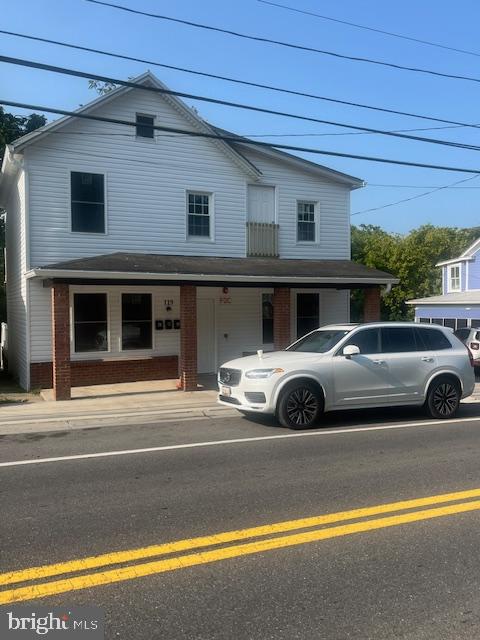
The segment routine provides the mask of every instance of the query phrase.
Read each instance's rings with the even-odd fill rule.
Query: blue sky
[[[79,0],[26,0],[2,4],[2,28],[224,75],[337,98],[470,123],[480,123],[479,106],[480,84],[439,78],[257,43],[118,11]],[[294,13],[249,0],[234,3],[216,0],[166,2],[161,0],[118,0],[118,4],[342,53],[480,78],[479,58],[401,40]],[[280,140],[284,143],[350,153],[480,169],[480,153],[374,135],[330,135],[348,130],[202,103],[194,105],[204,117],[219,126],[244,134],[291,134]],[[363,1],[278,0],[286,4],[345,20],[479,52],[478,25],[480,18],[480,4],[474,0],[424,2],[405,0],[401,3]],[[389,130],[442,125],[418,119],[396,116],[257,89],[150,66],[151,70],[173,89],[353,124]],[[377,207],[470,177],[466,174],[386,165],[356,160],[307,155],[310,159],[356,176],[372,185],[352,193],[352,212]],[[466,227],[480,224],[480,177],[464,185],[479,188],[450,189],[407,203],[353,217],[352,222],[377,224],[391,231],[403,232],[425,223]],[[0,69],[0,98],[72,109],[95,97],[86,80],[1,64]],[[1,53],[123,78],[144,72],[146,65],[1,35]],[[463,128],[417,132],[421,135],[480,145],[480,129]],[[381,187],[376,184],[417,185],[426,189]],[[292,134],[323,134],[296,137]]]

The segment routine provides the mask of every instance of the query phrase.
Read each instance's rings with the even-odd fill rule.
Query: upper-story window
[[[297,201],[297,242],[316,242],[316,214],[315,216],[316,203],[309,201]]]
[[[212,199],[211,194],[207,193],[191,192],[187,192],[187,211],[188,237],[211,238],[211,227]]]
[[[102,174],[72,171],[71,174],[71,230],[75,232],[100,233],[105,233],[105,198],[104,175]]]
[[[448,267],[448,290],[451,292],[460,291],[461,287],[460,276],[460,265],[452,265]]]
[[[154,116],[141,114],[136,114],[136,136],[139,137],[154,139]]]

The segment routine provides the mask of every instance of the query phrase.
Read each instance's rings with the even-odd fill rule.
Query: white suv
[[[412,323],[370,323],[361,325],[349,324],[324,326],[304,336],[285,350],[240,358],[223,364],[218,373],[219,403],[237,408],[244,413],[252,412],[276,415],[282,425],[297,429],[313,426],[324,411],[353,408],[410,405],[424,405],[434,418],[451,418],[457,412],[460,400],[472,394],[475,383],[473,363],[470,353],[450,329],[432,325],[428,326]]]

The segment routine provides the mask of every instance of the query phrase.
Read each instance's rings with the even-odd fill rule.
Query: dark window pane
[[[440,350],[447,349],[451,348],[451,344],[443,332],[436,329],[429,329],[423,328],[421,329],[417,329],[417,331],[421,332],[421,337],[423,342],[426,346],[428,350]]]
[[[130,322],[122,322],[122,350],[139,349],[152,349],[152,322]]]
[[[274,310],[273,305],[273,294],[266,293],[268,294],[262,294],[262,340],[263,344],[270,344],[274,342],[273,333],[273,314]]]
[[[122,321],[136,320],[140,320],[144,321],[151,320],[152,314],[152,301],[151,294],[139,294],[129,293],[127,294],[122,294]]]
[[[105,232],[104,204],[92,204],[88,203],[72,202],[71,208],[72,218],[72,231],[79,232],[101,233]]]
[[[443,318],[432,318],[432,323],[435,324],[443,326]]]
[[[444,326],[447,327],[454,329],[455,329],[455,319],[450,319],[448,318],[444,319]]]
[[[122,350],[137,349],[152,349],[152,298],[150,294],[136,294],[131,293],[122,295]]]
[[[417,350],[414,329],[411,327],[390,327],[390,328],[381,328],[382,344],[382,353],[388,353],[411,352]]]
[[[471,322],[471,327],[475,328],[480,327],[480,319],[472,319]]]
[[[308,222],[298,222],[298,241],[309,241],[313,242],[315,239],[315,224]]]
[[[316,293],[299,293],[297,296],[297,338],[301,337],[319,327],[319,295]]]
[[[420,318],[420,323],[430,323],[430,318]]]
[[[136,119],[137,126],[136,127],[136,135],[139,137],[154,138],[154,131],[153,127],[154,123],[154,116],[145,116],[137,114]]]
[[[455,336],[463,342],[466,343],[467,340],[470,334],[470,328],[460,328],[462,329],[458,329],[454,332]]]
[[[72,202],[77,201],[95,203],[104,203],[104,177],[102,174],[98,174],[79,172],[71,172],[71,196]]]
[[[75,352],[108,351],[107,322],[80,322],[75,324],[74,330],[75,348]]]
[[[108,351],[107,296],[103,293],[87,293],[83,294],[74,294],[74,348],[75,352],[103,351]]]
[[[188,234],[191,236],[195,236],[210,237],[210,221],[209,216],[199,215],[188,215]]]
[[[380,334],[378,329],[370,328],[372,329],[365,329],[361,330],[352,336],[344,343],[343,348],[348,345],[355,345],[359,347],[360,353],[366,355],[379,353],[380,349],[379,342],[379,338]]]
[[[74,318],[75,322],[84,322],[88,321],[92,322],[107,321],[107,296],[103,293],[84,293],[80,294],[74,294]]]

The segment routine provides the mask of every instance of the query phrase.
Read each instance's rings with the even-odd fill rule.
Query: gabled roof
[[[191,124],[199,130],[209,134],[225,135],[237,138],[239,143],[212,139],[212,143],[218,146],[248,174],[256,180],[263,174],[259,168],[242,152],[248,143],[248,138],[236,134],[219,128],[212,125],[199,116],[194,109],[189,108],[179,97],[169,94],[162,94],[163,98],[181,112]],[[252,146],[246,147],[315,174],[327,179],[347,185],[353,189],[364,186],[364,181],[360,179],[277,149],[274,145],[262,146]],[[16,140],[10,146],[12,153],[19,152],[27,146],[60,129],[75,120],[75,116],[64,116]],[[95,99],[74,111],[79,114],[88,114],[118,97],[135,89],[129,86],[122,85]],[[144,73],[130,80],[133,82],[168,90],[167,86],[163,83],[149,70]]]
[[[473,260],[476,254],[480,249],[480,238],[478,238],[457,258],[442,261],[437,263],[435,266],[443,266],[460,262],[469,261]]]
[[[243,146],[252,151],[269,156],[281,161],[316,174],[322,177],[348,185],[353,189],[362,187],[366,184],[363,180],[335,170],[278,149],[273,145],[264,146],[248,144],[248,138],[214,126],[211,127],[219,134],[222,135],[232,136],[238,139],[238,144],[231,142],[231,146],[237,150]]]
[[[20,151],[27,146],[72,122],[76,118],[73,116],[64,116],[14,141],[10,146],[14,152]],[[196,129],[206,133],[215,134],[215,129],[204,120],[192,109],[176,96],[169,94],[158,94],[183,114],[183,115]],[[261,171],[249,160],[229,144],[221,140],[211,140],[216,145],[233,160],[242,167],[245,172],[255,178],[261,177]],[[135,89],[129,86],[120,86],[75,110],[75,113],[88,114],[111,101]],[[148,71],[130,80],[131,82],[153,86],[163,89],[169,89],[152,72]]]

